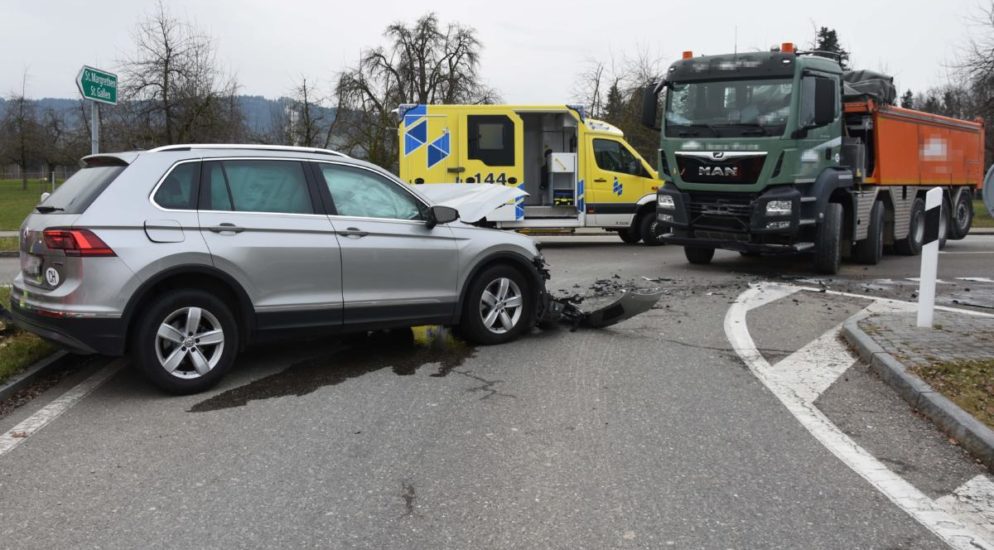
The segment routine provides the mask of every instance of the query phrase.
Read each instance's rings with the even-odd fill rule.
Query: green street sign
[[[113,105],[117,105],[117,75],[113,73],[108,72],[84,65],[81,69],[77,76],[76,83],[84,99],[88,99],[94,101]]]

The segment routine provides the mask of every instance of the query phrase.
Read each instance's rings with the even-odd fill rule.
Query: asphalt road
[[[315,341],[254,349],[214,391],[190,397],[164,397],[126,366],[102,386],[0,459],[0,547],[128,547],[550,548],[937,548],[942,542],[824,448],[746,368],[727,342],[722,325],[730,303],[752,283],[766,280],[910,300],[918,259],[887,256],[879,267],[846,265],[838,278],[812,278],[803,259],[746,258],[720,251],[711,266],[688,266],[679,248],[628,246],[611,236],[543,238],[557,291],[587,295],[597,280],[661,288],[666,294],[654,310],[609,329],[540,331],[509,345],[472,349],[437,328],[375,336],[360,342]],[[883,457],[906,464],[921,490],[938,497],[980,472],[974,463],[894,399],[864,370],[855,370],[820,397],[825,413]],[[775,302],[748,315],[754,340],[771,362],[791,354],[862,307],[861,299],[814,295]],[[974,308],[994,307],[994,285],[960,278],[993,278],[994,236],[951,242],[940,259],[939,303],[958,304],[968,294]],[[0,420],[0,432],[10,430],[89,374],[81,371]],[[14,261],[0,260],[0,278],[16,270]]]

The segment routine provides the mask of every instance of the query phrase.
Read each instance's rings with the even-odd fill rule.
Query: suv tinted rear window
[[[197,201],[197,184],[200,168],[200,162],[187,162],[176,166],[166,177],[155,193],[154,200],[160,207],[168,209],[195,210]]]
[[[99,166],[83,168],[77,172],[67,180],[44,202],[42,206],[55,209],[55,213],[76,214],[82,214],[89,206],[120,173],[125,170],[126,166],[113,165],[115,166]]]

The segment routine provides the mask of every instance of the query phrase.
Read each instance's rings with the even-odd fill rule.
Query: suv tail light
[[[116,256],[115,252],[105,243],[91,231],[87,229],[45,229],[43,235],[45,244],[50,249],[63,251],[66,256],[81,257],[103,257]]]

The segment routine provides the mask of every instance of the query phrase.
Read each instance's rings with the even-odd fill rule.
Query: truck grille
[[[696,183],[739,184],[752,184],[758,181],[765,159],[765,155],[738,156],[727,158],[717,158],[693,155],[684,155],[678,154],[676,157],[678,170],[682,179],[687,182]],[[717,152],[713,155],[721,154]]]
[[[711,229],[718,231],[747,232],[750,226],[752,194],[691,193],[688,208],[691,226],[696,230]]]

